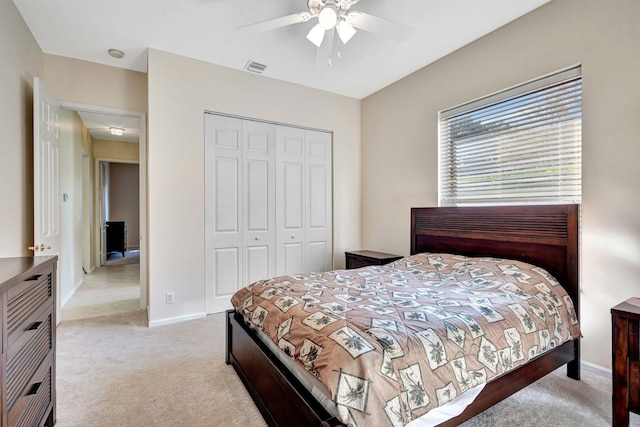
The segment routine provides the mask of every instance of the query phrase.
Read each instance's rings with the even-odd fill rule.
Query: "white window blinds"
[[[444,206],[546,203],[579,203],[581,199],[581,104],[582,97],[581,69],[576,67],[440,113],[440,204]]]

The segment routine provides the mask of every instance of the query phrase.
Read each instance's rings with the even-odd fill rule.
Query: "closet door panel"
[[[299,163],[284,162],[282,166],[283,170],[283,198],[281,201],[283,206],[284,224],[283,226],[285,231],[298,232],[302,231],[303,225],[303,211],[304,195],[303,182],[304,180],[303,165]]]
[[[330,259],[327,255],[330,252],[326,241],[309,241],[307,244],[307,252],[308,266],[307,268],[308,272],[324,272],[332,269]]]
[[[282,272],[279,272],[278,275],[305,273],[306,269],[304,263],[304,247],[303,243],[299,242],[298,243],[284,244],[283,247],[283,256],[278,261],[282,263]]]
[[[255,282],[262,279],[266,279],[272,276],[269,273],[270,254],[269,253],[271,248],[265,245],[262,246],[254,245],[245,248],[245,258],[246,276],[244,286]]]
[[[325,232],[328,224],[327,211],[327,176],[328,172],[326,166],[322,165],[312,165],[308,166],[308,181],[309,217],[309,229],[314,230],[319,230],[323,233]]]
[[[276,271],[275,256],[276,247],[275,198],[275,125],[267,123],[242,120],[243,140],[243,186],[241,190],[244,205],[243,238],[244,256],[243,287],[260,279],[266,279],[275,275]]]
[[[222,311],[228,308],[231,295],[242,286],[243,244],[242,222],[243,208],[241,200],[242,178],[242,124],[240,119],[205,114],[205,252],[206,308],[209,313]]]
[[[239,222],[240,214],[239,194],[240,189],[239,176],[240,165],[237,158],[227,158],[218,156],[214,158],[214,171],[215,176],[213,186],[215,187],[214,200],[214,207],[215,213],[214,217],[216,234],[233,239],[237,238],[234,234],[240,232],[240,226]]]
[[[271,219],[270,210],[270,206],[273,202],[269,200],[269,186],[270,182],[269,169],[269,163],[265,161],[248,160],[245,165],[246,169],[246,181],[247,185],[246,190],[246,208],[247,216],[246,231],[252,233],[269,232],[271,227],[269,223]]]
[[[307,270],[310,272],[321,272],[331,270],[330,259],[329,255],[330,251],[330,241],[331,231],[328,226],[329,222],[327,205],[328,201],[326,196],[327,192],[327,168],[323,165],[310,165],[308,169],[308,190],[307,190],[309,207],[306,250],[307,254]]]
[[[305,227],[306,245],[305,250],[307,271],[320,272],[331,270],[333,265],[332,260],[332,200],[331,157],[331,141],[332,137],[330,133],[306,130],[305,134],[306,158],[305,168],[306,172],[305,187],[305,196],[307,209],[305,215]]]
[[[229,297],[239,289],[240,285],[239,279],[240,275],[240,269],[239,260],[241,259],[238,247],[232,247],[228,248],[218,248],[214,249],[215,265],[218,267],[214,269],[215,281],[216,285],[214,297],[218,298],[224,298]]]
[[[304,171],[305,163],[304,155],[305,143],[305,135],[302,129],[280,126],[276,126],[276,196],[277,210],[276,215],[277,275],[302,273],[306,272],[305,253],[305,233],[304,229],[305,217],[305,204],[304,189],[305,175]]]

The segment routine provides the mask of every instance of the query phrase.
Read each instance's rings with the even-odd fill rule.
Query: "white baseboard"
[[[204,318],[208,315],[204,312],[198,313],[187,315],[157,320],[149,321],[149,327],[153,327],[172,324],[197,319]]]
[[[62,299],[61,303],[61,307],[64,307],[75,294],[78,289],[82,286],[84,282],[84,281],[83,277],[80,280],[68,294]]]

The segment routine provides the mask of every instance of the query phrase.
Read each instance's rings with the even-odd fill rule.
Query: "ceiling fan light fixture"
[[[307,39],[313,43],[316,47],[320,47],[323,41],[325,34],[325,30],[320,23],[314,26],[308,33],[306,37]]]
[[[318,15],[318,19],[319,23],[325,30],[329,30],[335,27],[338,19],[338,15],[336,10],[334,6],[329,3],[321,9]]]
[[[337,24],[336,29],[341,40],[344,45],[355,35],[356,31],[354,27],[349,23],[344,20],[340,20]]]

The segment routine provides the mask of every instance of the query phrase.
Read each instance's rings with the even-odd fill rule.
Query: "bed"
[[[571,299],[576,322],[579,314],[578,257],[578,205],[555,205],[547,206],[458,207],[452,208],[412,208],[411,213],[411,232],[410,249],[412,257],[427,254],[454,254],[458,257],[486,257],[530,263],[549,273],[560,282]],[[269,426],[340,426],[345,424],[308,388],[303,386],[299,376],[283,363],[279,349],[264,342],[259,336],[259,328],[252,327],[242,314],[231,309],[227,314],[227,341],[226,362],[233,366]],[[501,373],[486,383],[477,396],[460,414],[439,425],[445,426],[458,425],[566,363],[568,376],[577,380],[580,376],[580,339],[573,339],[560,344],[542,354],[536,354],[506,373]],[[408,261],[398,260],[403,266]]]

